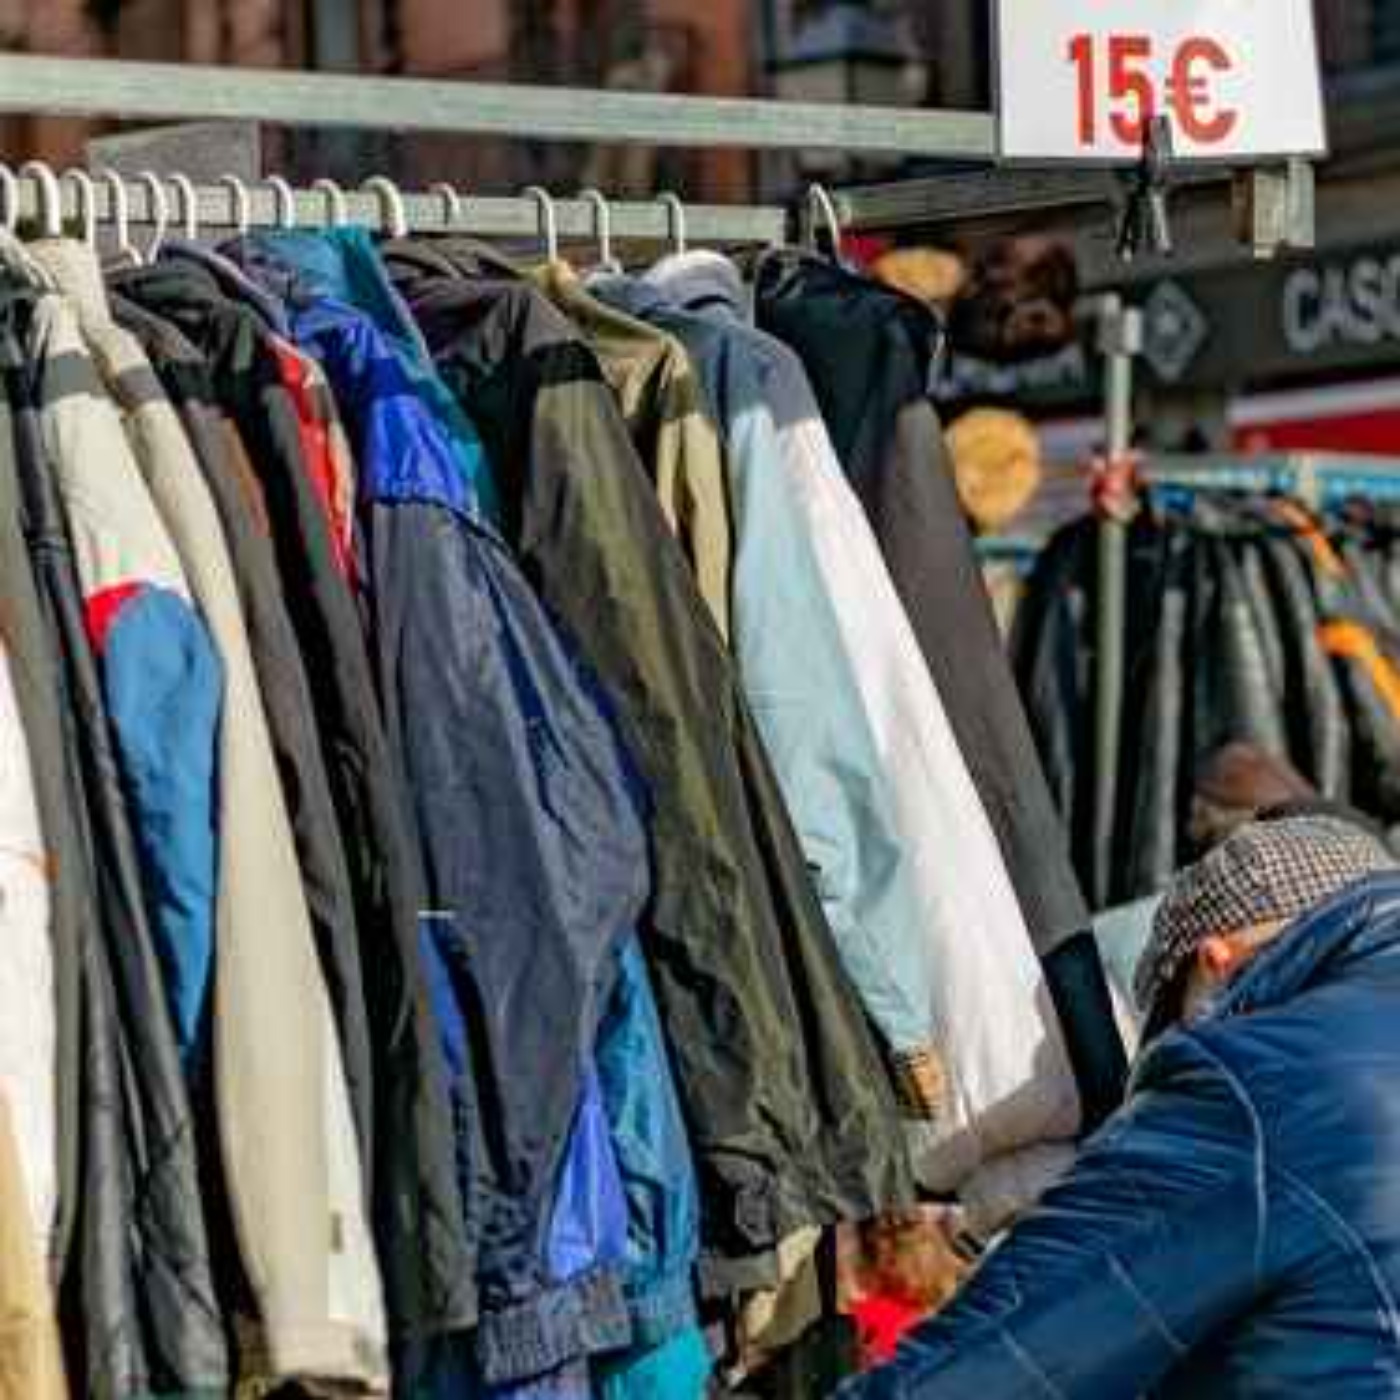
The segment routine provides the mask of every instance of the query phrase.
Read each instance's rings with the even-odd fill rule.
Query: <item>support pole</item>
[[[1124,687],[1124,648],[1127,577],[1127,523],[1110,509],[1101,513],[1098,527],[1095,698],[1095,779],[1093,900],[1098,909],[1109,902],[1117,808]],[[1099,347],[1106,365],[1105,429],[1108,470],[1118,470],[1132,448],[1134,359],[1142,349],[1142,313],[1115,296],[1105,298],[1100,310]]]

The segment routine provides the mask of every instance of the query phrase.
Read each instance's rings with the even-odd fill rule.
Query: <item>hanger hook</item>
[[[97,213],[96,185],[91,176],[84,170],[74,169],[66,172],[60,179],[60,184],[71,181],[78,191],[77,207],[82,239],[90,247],[96,247],[98,222]]]
[[[525,189],[524,194],[535,201],[539,214],[540,229],[544,244],[547,258],[551,263],[559,259],[559,241],[556,206],[553,199],[545,189],[537,185],[531,185]]]
[[[409,231],[406,211],[402,193],[393,181],[382,175],[373,175],[363,182],[361,188],[376,195],[379,201],[383,227],[390,237],[397,239],[406,237]]]
[[[600,267],[608,271],[621,271],[621,264],[613,253],[611,227],[611,213],[609,205],[603,194],[595,188],[585,188],[578,193],[578,199],[590,205],[594,212],[594,229],[598,250]]]
[[[443,180],[430,185],[430,192],[441,196],[444,206],[445,229],[450,231],[463,221],[464,212],[463,207],[464,201],[453,185]]]
[[[296,225],[296,214],[295,195],[287,179],[275,174],[266,177],[263,183],[272,191],[275,203],[275,215],[276,225],[279,229],[288,230],[294,229]]]
[[[341,227],[349,220],[345,193],[336,181],[326,177],[321,177],[312,182],[311,188],[325,195],[329,222],[331,227]]]
[[[96,180],[107,188],[118,251],[131,258],[138,264],[142,261],[138,250],[133,246],[130,236],[130,201],[127,187],[121,176],[113,169],[105,167],[97,171]]]
[[[674,253],[684,253],[688,248],[685,210],[680,198],[672,192],[662,192],[655,200],[667,210],[668,220],[668,227]]]
[[[825,186],[819,183],[811,183],[808,188],[807,195],[812,243],[816,247],[816,231],[818,216],[825,222],[832,249],[832,256],[839,260],[841,255],[843,235],[840,219],[834,200]]]
[[[178,195],[179,211],[178,222],[181,236],[192,243],[198,237],[198,195],[193,183],[187,175],[177,173],[168,177],[168,182]]]
[[[18,224],[20,212],[20,186],[17,177],[7,164],[0,163],[0,202],[3,206],[3,224],[6,232],[13,232]]]
[[[21,165],[19,173],[21,177],[27,176],[34,179],[39,189],[39,221],[42,236],[46,238],[60,238],[63,231],[62,192],[55,171],[46,162],[31,160]]]
[[[154,260],[167,232],[170,220],[170,207],[166,189],[159,176],[148,169],[136,175],[136,182],[146,189],[148,204],[148,211],[153,230],[143,261],[148,263]]]
[[[20,167],[19,176],[33,178],[39,187],[39,219],[41,235],[46,238],[57,238],[63,235],[63,204],[61,187],[55,171],[45,162],[32,160],[26,162]]]
[[[226,174],[219,177],[217,183],[229,190],[232,225],[237,235],[241,236],[247,234],[251,223],[249,190],[244,181],[236,175]]]

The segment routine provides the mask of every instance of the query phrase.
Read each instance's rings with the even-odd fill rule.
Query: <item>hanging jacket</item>
[[[39,1230],[30,1208],[33,1179],[26,1173],[7,1090],[0,1088],[0,1395],[17,1400],[66,1400],[68,1392],[53,1299],[44,1269]]]
[[[467,242],[393,244],[386,256],[447,381],[479,422],[501,487],[503,519],[529,577],[614,696],[652,793],[654,892],[640,929],[671,1049],[701,1181],[704,1283],[714,1293],[771,1279],[771,1252],[782,1238],[808,1223],[874,1214],[907,1198],[911,1188],[893,1101],[873,1043],[844,977],[730,662],[592,353],[559,314],[525,282]]]
[[[117,286],[130,301],[173,323],[203,355],[217,403],[235,425],[216,497],[230,540],[244,540],[244,569],[258,567],[252,546],[262,524],[271,534],[260,553],[271,556],[305,667],[325,764],[350,871],[362,960],[375,1070],[374,1222],[392,1327],[397,1336],[429,1337],[471,1325],[477,1311],[453,1160],[445,1070],[428,1006],[418,939],[418,918],[425,905],[419,868],[400,811],[356,605],[337,568],[323,512],[302,458],[296,422],[265,326],[256,312],[227,298],[201,253],[172,250],[169,260],[116,277]],[[239,473],[242,466],[257,474],[250,482]]]
[[[916,1115],[936,1115],[944,1075],[930,1029],[937,969],[920,932],[919,903],[892,810],[891,780],[860,693],[854,660],[843,639],[832,594],[813,540],[818,505],[784,455],[777,422],[792,422],[789,404],[774,402],[783,385],[782,348],[733,321],[710,320],[674,305],[663,290],[636,279],[611,277],[590,283],[594,295],[666,330],[684,345],[724,434],[724,462],[734,521],[733,642],[745,694],[763,736],[848,973],[893,1053],[903,1105]]]
[[[784,594],[775,576],[796,591],[805,577],[791,560],[766,568],[760,551],[801,530],[796,549],[806,553],[808,592],[825,604],[826,635],[839,647],[835,683],[852,685],[855,722],[840,725],[835,767],[844,777],[856,767],[843,745],[867,733],[883,757],[882,784],[860,806],[887,814],[889,848],[900,855],[907,902],[896,927],[918,954],[918,962],[891,969],[924,1032],[920,1044],[894,1044],[904,1077],[924,1087],[911,1097],[933,1124],[915,1135],[920,1175],[933,1190],[954,1190],[991,1157],[1044,1141],[1073,1139],[1080,1125],[1078,1096],[1053,1006],[995,838],[869,527],[819,427],[795,441],[796,425],[821,421],[800,363],[785,346],[742,325],[743,288],[733,265],[713,254],[670,259],[648,274],[729,331],[728,363],[749,357],[748,382],[713,384],[712,399],[727,408],[767,401],[787,436],[770,435],[768,461],[745,460],[731,441],[731,480],[741,551],[735,598],[739,661],[781,778],[822,735],[813,713],[791,716],[797,739],[765,713],[764,681],[791,707],[806,678],[826,697],[834,691],[815,640],[801,626],[802,595]],[[858,988],[870,987],[870,966],[891,960],[872,951],[867,962],[847,958]],[[1030,1172],[1021,1191],[1011,1189],[1008,1206],[1025,1205],[1045,1183]],[[763,517],[765,471],[779,497]],[[774,645],[774,632],[799,653],[787,656]],[[956,872],[947,868],[946,851],[960,852]],[[813,806],[836,808],[840,783],[835,793]],[[837,936],[853,933],[849,919],[835,924]],[[765,630],[762,608],[782,620]],[[821,870],[821,845],[808,861]],[[796,805],[799,825],[810,808]]]
[[[97,1400],[125,1400],[148,1396],[223,1397],[229,1372],[221,1304],[216,1296],[196,1156],[196,1132],[140,874],[140,861],[125,800],[95,658],[88,640],[77,564],[43,438],[44,422],[67,392],[102,401],[88,362],[80,353],[58,358],[54,331],[65,330],[65,344],[80,345],[61,299],[35,285],[36,270],[16,244],[0,238],[5,277],[0,295],[0,346],[13,422],[14,486],[7,488],[23,528],[40,605],[58,657],[49,694],[64,719],[64,774],[53,773],[46,819],[71,822],[59,847],[82,855],[67,865],[69,879],[92,878],[77,925],[82,973],[81,1203],[63,1290],[74,1391]],[[13,569],[9,581],[16,606],[23,600],[23,581]],[[94,908],[102,915],[96,932],[89,923]]]
[[[870,733],[883,759],[882,788],[861,804],[888,822],[887,846],[900,855],[908,903],[901,920],[903,936],[917,940],[922,976],[898,975],[936,1046],[929,1103],[938,1146],[920,1160],[927,1179],[949,1189],[990,1156],[1042,1140],[1072,1138],[1080,1125],[1077,1094],[1052,1005],[998,848],[867,522],[836,461],[800,362],[785,345],[743,324],[744,290],[735,266],[719,256],[701,253],[669,258],[647,275],[725,333],[725,363],[735,367],[711,392],[745,428],[756,403],[768,405],[767,458],[740,455],[749,438],[730,436],[731,486],[740,531],[741,567],[757,552],[759,576],[736,577],[736,619],[742,629],[746,608],[780,607],[785,600],[772,574],[798,582],[805,576],[796,568],[764,569],[761,551],[795,525],[807,552],[809,589],[827,604],[826,619],[844,665],[833,678],[852,687],[857,724],[835,727],[843,742]],[[803,676],[816,680],[818,697],[834,689],[818,668],[820,652],[794,620],[764,630],[759,614],[759,638],[739,656],[748,685],[768,678],[782,700],[801,691]],[[795,741],[780,734],[770,744],[780,776]],[[833,769],[844,777],[853,766],[844,747],[833,744]],[[786,635],[799,651],[785,658],[772,634]],[[946,851],[955,844],[960,852],[956,872],[947,868]],[[821,733],[814,721],[800,716],[796,724],[810,735]],[[769,653],[783,663],[780,671],[767,670]],[[749,379],[736,381],[747,356]],[[999,1116],[998,1106],[1010,1102],[1018,1108]]]
[[[5,1145],[15,1156],[9,1185],[19,1187],[25,1225],[24,1255],[48,1262],[53,1256],[59,1192],[59,1156],[58,1013],[49,885],[50,856],[41,827],[28,741],[18,706],[10,649],[7,642],[0,644],[0,836],[0,1094],[10,1139]],[[62,1072],[72,1074],[71,1062]]]
[[[1255,958],[1198,1020],[1162,1036],[1136,1065],[1127,1108],[1087,1145],[1072,1173],[983,1263],[956,1301],[907,1340],[893,1365],[841,1391],[852,1400],[962,1400],[969,1396],[1111,1400],[1148,1395],[1165,1400],[1255,1400],[1283,1396],[1391,1397],[1400,1389],[1393,1300],[1400,1285],[1400,1224],[1386,1202],[1396,1163],[1397,1123],[1393,1097],[1376,1089],[1400,1069],[1400,878],[1387,876],[1358,883],[1296,922]]]
[[[26,1168],[41,1259],[54,1283],[64,1278],[78,1205],[80,1002],[85,939],[80,925],[91,890],[70,804],[68,753],[53,699],[60,686],[50,638],[27,555],[17,497],[13,417],[0,380],[0,629],[13,710],[4,730],[17,747],[5,773],[6,813],[16,829],[5,843],[16,865],[20,928],[41,889],[44,916],[39,926],[48,948],[30,954],[37,975],[48,980],[48,999],[22,977],[5,980],[22,991],[25,1007],[5,1014],[6,1025],[32,1025],[33,1036],[14,1044],[28,1087],[21,1097],[36,1100],[25,1112],[32,1126],[19,1132],[21,1147],[34,1161]],[[16,840],[28,825],[22,783],[29,786],[38,849]],[[6,329],[0,325],[0,375],[18,371],[3,358],[14,347]],[[3,939],[7,947],[20,943],[22,935],[11,933]]]
[[[682,345],[670,335],[594,298],[567,264],[556,260],[538,271],[536,283],[583,335],[618,401],[642,463],[650,474],[665,517],[682,545],[704,599],[723,638],[729,640],[733,543],[724,467],[716,430],[709,416],[702,387]]]
[[[956,497],[936,415],[926,394],[942,331],[925,305],[823,259],[794,252],[767,254],[757,270],[756,313],[759,326],[791,345],[804,362],[838,457],[869,516],[892,577],[993,829],[1055,997],[1090,1125],[1112,1109],[1120,1093],[1126,1062],[1113,1026],[1109,994],[1089,928],[1088,914],[1071,865],[1064,829],[1055,814]]]
[[[1264,563],[1273,602],[1283,622],[1282,629],[1287,652],[1285,714],[1288,724],[1289,750],[1299,771],[1328,799],[1346,801],[1351,791],[1349,733],[1342,694],[1330,662],[1319,641],[1319,614],[1306,563],[1291,540],[1274,532],[1264,539]]]
[[[275,336],[272,343],[281,377],[296,413],[303,456],[323,509],[338,569],[352,584],[356,582],[354,551],[354,513],[356,489],[354,466],[339,415],[323,373],[316,361],[285,341]]]
[[[123,438],[119,414],[103,390],[82,337],[75,309],[66,298],[51,294],[40,299],[34,315],[35,350],[41,364],[41,429],[68,523],[84,597],[85,621],[100,671],[141,857],[143,874],[183,1056],[194,1078],[204,1073],[214,958],[215,812],[213,777],[222,694],[222,670],[203,623],[193,607],[181,566]],[[8,254],[20,272],[48,291],[53,279],[26,249]],[[77,390],[67,392],[58,375],[69,367]]]
[[[240,1253],[268,1350],[266,1369],[271,1378],[304,1376],[376,1386],[387,1382],[381,1285],[365,1218],[364,1186],[341,1058],[255,676],[234,578],[218,517],[176,413],[162,392],[138,343],[111,320],[95,255],[86,245],[71,241],[43,241],[30,249],[75,309],[95,364],[122,413],[130,449],[220,653],[224,684],[217,776],[219,844],[217,986],[213,1024],[215,1094],[226,1181]],[[337,979],[362,1004],[357,948],[341,944],[323,951]],[[268,1123],[298,1123],[296,1133],[267,1133]],[[355,1043],[366,1075],[362,1011]]]
[[[368,606],[386,717],[426,868],[440,946],[459,1005],[471,1008],[470,1070],[479,1099],[467,1103],[469,1225],[477,1232],[482,1306],[476,1346],[488,1384],[546,1373],[577,1355],[609,1349],[627,1336],[616,1275],[604,1265],[562,1278],[549,1259],[554,1194],[601,1170],[586,1152],[561,1176],[597,1028],[614,979],[618,939],[640,910],[646,887],[645,834],[628,761],[614,734],[607,704],[569,658],[542,609],[498,540],[478,521],[446,433],[407,384],[400,355],[369,319],[340,297],[366,285],[368,246],[357,239],[278,236],[248,239],[244,256],[267,278],[282,275],[294,338],[320,360],[345,410],[361,473],[360,510]],[[517,1012],[526,988],[539,1017]]]
[[[600,1096],[626,1196],[627,1232],[622,1278],[632,1332],[632,1354],[654,1351],[698,1329],[693,1272],[699,1253],[699,1194],[686,1129],[644,957],[635,934],[629,934],[620,951],[618,978],[598,1035],[597,1074]]]
[[[266,503],[248,504],[258,491],[250,466],[234,464],[236,431],[215,406],[207,365],[181,333],[128,301],[116,297],[112,310],[119,323],[138,339],[179,417],[194,455],[191,459],[215,507],[238,597],[261,704],[281,780],[281,792],[291,824],[304,893],[337,1026],[368,1199],[373,1199],[372,1165],[376,1148],[373,1122],[374,1072],[358,926],[348,865],[338,827],[305,669],[281,592],[271,545],[265,534]]]

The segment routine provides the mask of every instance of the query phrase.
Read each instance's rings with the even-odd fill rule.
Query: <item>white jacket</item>
[[[383,1391],[388,1385],[384,1307],[343,1066],[231,563],[218,515],[180,421],[137,341],[112,321],[96,258],[88,246],[69,240],[47,240],[29,248],[77,316],[83,343],[115,402],[105,405],[104,459],[69,462],[66,500],[90,509],[107,497],[106,519],[167,540],[173,565],[197,604],[223,663],[225,689],[219,740],[217,929],[213,1026],[216,1099],[226,1179],[240,1251],[259,1309],[266,1355],[253,1364],[258,1373],[275,1378],[306,1377]],[[104,409],[90,404],[82,410],[93,418]]]

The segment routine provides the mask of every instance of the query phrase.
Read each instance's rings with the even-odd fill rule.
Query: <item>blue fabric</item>
[[[395,291],[367,230],[348,227],[320,232],[265,232],[230,246],[230,253],[255,276],[272,274],[271,287],[300,310],[317,303],[336,303],[360,313],[392,358],[395,366],[390,402],[415,399],[435,425],[435,450],[446,452],[459,471],[462,490],[454,506],[497,526],[500,519],[499,496],[479,434],[464,410],[440,378],[409,310]],[[299,340],[309,332],[298,320],[293,332]],[[400,407],[397,427],[405,427],[405,414]],[[377,470],[395,470],[381,459]],[[352,406],[341,402],[343,414]]]
[[[205,1061],[213,979],[217,877],[217,752],[223,695],[223,667],[203,623],[188,602],[169,590],[144,585],[122,602],[104,631],[99,650],[104,697],[116,740],[127,797],[132,807],[145,887],[158,951],[173,1009],[179,1047],[188,1072],[198,1079]]]
[[[623,277],[594,279],[589,290],[681,339],[723,428],[735,534],[732,631],[747,699],[755,715],[848,973],[873,1021],[897,1052],[927,1051],[934,1043],[932,1020],[937,973],[923,915],[894,824],[893,780],[877,744],[825,574],[810,535],[810,509],[801,501],[802,479],[815,469],[797,436],[812,427],[817,412],[800,365],[786,348],[738,320],[723,283],[699,279],[700,271],[724,268],[719,261],[703,263],[673,301],[670,288]]]
[[[986,1260],[958,1300],[908,1338],[892,1365],[842,1389],[845,1400],[964,1400],[968,1396],[1158,1397],[1162,1400],[1263,1400],[1267,1397],[1337,1396],[1368,1400],[1400,1394],[1396,1299],[1400,1289],[1400,1096],[1400,881],[1400,874],[1361,882],[1298,921],[1261,952],[1199,1020],[1168,1032],[1139,1059],[1126,1105],[1086,1146],[1072,1173]]]
[[[481,522],[458,454],[405,354],[359,307],[326,291],[333,283],[386,314],[363,260],[374,252],[366,241],[268,235],[245,241],[237,254],[254,275],[281,288],[295,341],[321,361],[340,404],[358,461],[363,568],[382,702],[435,913],[424,925],[430,990],[448,1063],[469,1237],[475,1250],[482,1313],[472,1365],[484,1385],[499,1386],[549,1374],[557,1390],[571,1361],[628,1344],[630,1332],[618,1274],[626,1250],[627,1208],[591,1067],[592,1047],[616,977],[620,933],[639,917],[649,883],[644,802],[606,702],[577,665],[499,539]],[[447,1347],[407,1362],[417,1387],[443,1385],[464,1359]]]
[[[692,1273],[699,1255],[699,1211],[698,1188],[684,1123],[648,973],[636,935],[630,933],[621,950],[619,978],[599,1035],[597,1065],[603,1099],[626,1194],[626,1247],[624,1283],[636,1347],[650,1349],[696,1324]]]
[[[701,1400],[707,1393],[713,1362],[699,1327],[692,1327],[654,1348],[633,1351],[618,1359],[608,1358],[598,1364],[595,1371],[597,1400]]]

